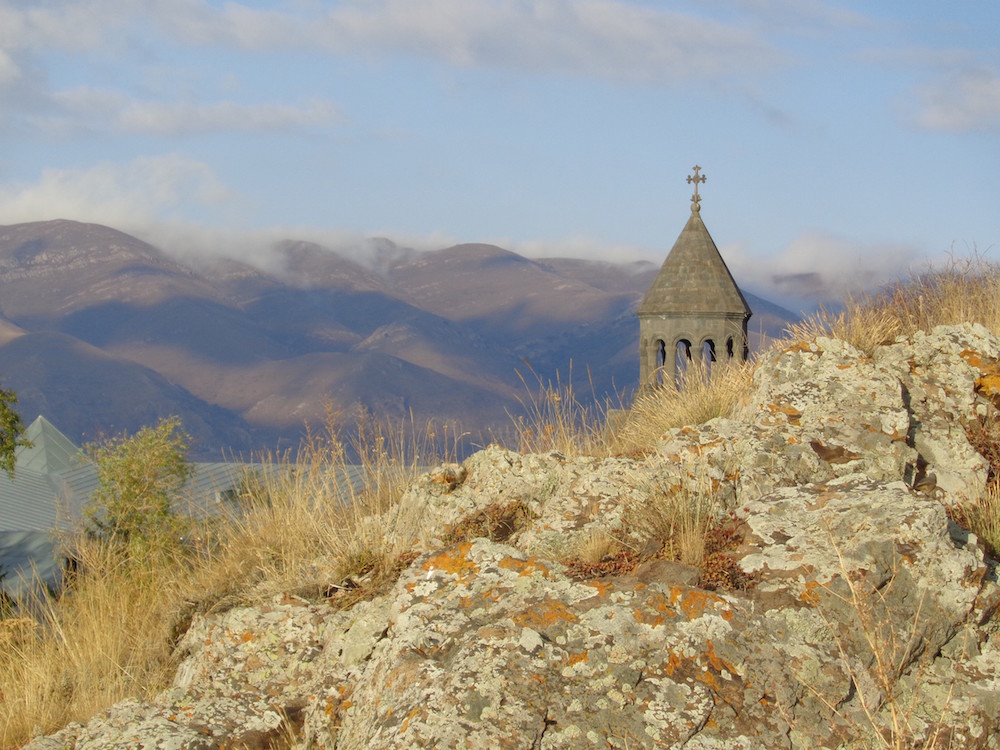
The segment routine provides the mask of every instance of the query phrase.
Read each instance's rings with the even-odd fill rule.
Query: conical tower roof
[[[748,318],[751,311],[700,216],[700,198],[695,180],[695,193],[692,199],[691,215],[654,281],[638,308],[638,315],[684,314],[705,315],[743,315]]]

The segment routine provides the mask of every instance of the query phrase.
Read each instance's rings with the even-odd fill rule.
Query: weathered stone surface
[[[533,515],[526,528],[518,530],[504,540],[530,552],[559,556],[577,541],[598,529],[613,530],[621,526],[623,508],[628,501],[641,502],[647,490],[642,487],[643,479],[650,481],[660,475],[680,472],[659,462],[650,464],[615,458],[566,457],[559,453],[523,455],[493,445],[469,457],[464,466],[464,480],[460,483],[437,481],[434,472],[419,481],[404,494],[397,508],[393,526],[396,542],[404,550],[416,544],[421,550],[441,546],[446,530],[463,519],[494,506],[504,506],[520,500]]]
[[[396,508],[391,533],[397,545],[421,553],[387,595],[344,611],[292,596],[195,619],[180,645],[174,685],[151,702],[126,701],[87,722],[28,745],[35,750],[63,747],[265,747],[285,739],[296,748],[575,748],[598,747],[775,748],[873,746],[1000,748],[1000,591],[993,566],[972,537],[949,521],[943,507],[983,488],[988,467],[966,440],[964,422],[995,407],[1000,395],[1000,341],[980,326],[945,327],[877,349],[870,358],[834,339],[772,353],[761,363],[743,409],[736,417],[669,431],[647,459],[570,458],[559,454],[522,455],[491,446],[459,466],[440,466],[413,485]],[[620,532],[628,505],[642,503],[655,488],[712,486],[720,507],[734,507],[746,533],[737,564],[755,581],[752,590],[740,594],[701,590],[692,569],[649,559],[631,574],[576,581],[557,560],[593,532]],[[448,543],[448,530],[479,513],[516,502],[529,510],[522,523],[487,538]]]

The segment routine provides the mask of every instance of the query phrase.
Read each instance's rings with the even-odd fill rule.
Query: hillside
[[[567,377],[572,362],[578,392],[602,398],[635,388],[638,328],[633,310],[655,271],[651,264],[625,265],[566,259],[530,260],[493,245],[469,244],[420,254],[383,240],[370,241],[368,266],[317,245],[290,240],[278,245],[265,269],[229,257],[180,262],[141,240],[107,227],[65,220],[0,227],[0,324],[0,382],[20,395],[19,409],[27,421],[42,413],[77,443],[122,430],[132,432],[164,415],[179,414],[196,438],[195,456],[203,459],[297,445],[305,423],[322,424],[330,406],[350,428],[359,410],[392,420],[449,421],[470,434],[470,443],[485,442],[491,429],[506,426],[528,396],[520,379]],[[762,313],[750,322],[774,336],[791,316],[750,296]]]
[[[821,336],[768,352],[759,363],[737,409],[707,423],[667,429],[638,457],[521,453],[493,446],[416,478],[396,502],[356,520],[355,530],[375,530],[364,549],[394,562],[383,587],[373,586],[374,569],[339,569],[331,558],[357,548],[341,546],[303,567],[300,576],[271,589],[249,570],[213,597],[186,602],[169,631],[167,688],[125,700],[27,743],[27,750],[123,747],[286,747],[301,750],[398,750],[428,747],[488,749],[687,748],[996,748],[1000,737],[1000,598],[994,553],[962,521],[996,485],[996,445],[987,460],[970,442],[976,420],[998,427],[1000,338],[983,326],[966,323],[919,331],[864,353],[845,341]],[[704,546],[688,557],[679,526],[693,523]]]

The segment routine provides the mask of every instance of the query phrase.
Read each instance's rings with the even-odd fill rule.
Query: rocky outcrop
[[[996,408],[1000,340],[979,326],[946,327],[880,348],[869,358],[840,341],[824,339],[772,353],[759,367],[745,406],[736,417],[669,431],[645,459],[521,455],[492,446],[458,466],[441,466],[414,483],[393,512],[393,542],[420,553],[387,594],[340,612],[327,603],[280,596],[264,606],[197,617],[177,648],[180,665],[172,687],[150,702],[127,701],[90,720],[29,744],[30,748],[204,747],[401,748],[424,747],[517,748],[775,748],[865,746],[1000,748],[1000,643],[996,614],[1000,601],[994,566],[974,537],[948,519],[946,507],[983,490],[990,467],[966,439],[965,423]],[[644,543],[628,514],[663,488],[709,487],[717,509],[734,509],[743,542],[731,555],[753,585],[744,591],[707,590],[679,566],[649,562],[629,572],[588,578],[558,562],[597,532]],[[454,532],[478,517],[491,518],[489,538]]]

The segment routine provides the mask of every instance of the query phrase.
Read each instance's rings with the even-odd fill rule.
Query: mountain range
[[[334,413],[348,430],[362,413],[380,419],[446,422],[480,442],[507,430],[539,384],[574,374],[576,392],[601,401],[635,390],[638,374],[638,325],[634,309],[659,270],[652,262],[621,264],[573,259],[529,259],[494,245],[466,244],[421,253],[382,239],[371,241],[365,264],[316,244],[291,240],[276,245],[266,269],[232,258],[178,259],[129,234],[101,225],[55,220],[0,227],[0,380],[19,395],[18,410],[27,423],[41,413],[78,444],[124,431],[132,432],[167,415],[178,414],[193,439],[193,457],[208,460],[297,447],[307,424],[318,426]],[[795,315],[744,291],[752,310],[752,341],[776,336]]]

